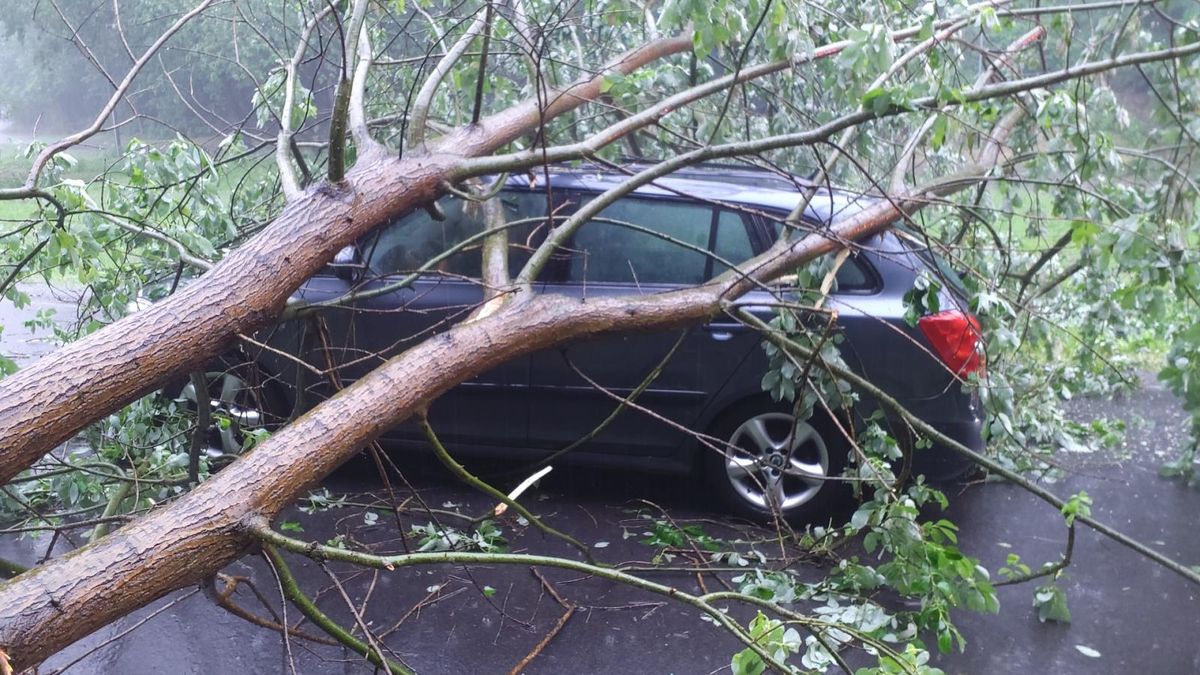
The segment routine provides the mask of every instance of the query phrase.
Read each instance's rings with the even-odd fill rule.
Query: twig
[[[102,514],[88,541],[95,541],[104,536],[108,533],[109,524],[115,520],[119,520],[117,516],[121,504],[125,501],[134,485],[133,481],[120,481],[116,486],[106,505]]]
[[[558,538],[581,551],[590,562],[594,560],[589,548],[571,536],[547,525],[537,516],[502,492],[470,473],[450,455],[425,417],[420,417],[420,424],[423,432],[438,458],[450,471],[467,484],[512,508],[545,533]]]
[[[91,125],[44,148],[35,159],[23,185],[18,188],[0,189],[0,200],[29,198],[36,192],[41,172],[47,162],[53,157],[64,150],[86,140],[100,131],[105,121],[124,97],[139,73],[168,40],[196,16],[209,7],[215,0],[202,0],[199,4],[178,19],[152,43],[126,74],[108,101],[97,115]]]
[[[353,64],[358,51],[358,43],[364,24],[368,0],[355,0],[349,23],[345,32],[346,37],[343,46],[343,63],[330,122],[327,177],[330,183],[339,184],[345,179],[345,152],[347,128],[349,119],[352,90],[351,73],[357,71]]]
[[[368,154],[379,152],[383,146],[374,140],[370,133],[365,110],[365,95],[367,78],[374,59],[367,26],[364,24],[360,30],[358,49],[358,61],[351,86],[348,115],[349,115],[349,128],[360,158]]]
[[[900,658],[889,645],[847,625],[801,614],[770,601],[734,592],[722,591],[699,595],[694,595],[674,587],[650,581],[616,569],[564,558],[529,554],[465,552],[457,551],[425,552],[387,556],[380,556],[294,539],[272,530],[265,518],[255,518],[246,523],[248,532],[259,538],[271,552],[274,546],[315,559],[341,561],[391,571],[400,567],[435,564],[498,565],[531,565],[564,569],[579,572],[663,596],[698,609],[756,653],[770,666],[783,674],[790,671],[722,609],[712,603],[719,601],[729,601],[752,605],[774,613],[810,631],[837,628],[891,658]]]
[[[196,418],[190,441],[189,450],[188,477],[189,482],[194,485],[199,483],[200,456],[206,448],[211,421],[211,401],[208,386],[207,373],[200,371],[190,373],[190,380],[194,393],[196,408]]]
[[[357,609],[338,578],[322,561],[319,565],[333,583],[354,618],[357,625],[364,635],[371,650],[378,658],[378,663],[387,662],[387,658],[379,644],[363,619],[361,612]]]
[[[292,199],[300,194],[301,186],[295,173],[289,153],[293,151],[294,143],[292,123],[292,110],[294,103],[297,70],[307,50],[310,37],[317,25],[329,14],[335,10],[336,5],[330,2],[318,12],[305,26],[301,33],[295,50],[291,59],[285,66],[284,101],[279,121],[280,127],[277,137],[275,151],[275,159],[280,175],[281,186],[286,199]],[[296,159],[302,161],[297,151]]]
[[[1056,574],[1070,565],[1075,539],[1075,527],[1073,522],[1068,525],[1067,540],[1064,552],[1059,561],[1052,564],[1045,565],[1038,571],[998,581],[993,583],[994,587],[1019,584],[1035,579]]]
[[[429,593],[420,601],[411,608],[394,624],[388,629],[380,633],[380,638],[385,640],[388,635],[394,632],[409,618],[414,614],[425,608],[443,600],[453,597],[467,590],[465,586],[448,593],[442,594],[440,584],[438,589]]]
[[[245,609],[233,601],[231,596],[243,578],[223,575],[218,575],[226,584],[223,590],[218,591],[215,586],[215,579],[209,579],[204,584],[205,592],[215,604],[237,617],[255,625],[281,633],[285,628],[281,623],[261,617]],[[308,633],[297,628],[287,627],[286,631],[292,636],[316,643],[332,646],[338,646],[342,644],[333,639]]]
[[[312,622],[341,644],[363,656],[376,666],[384,668],[394,675],[412,675],[411,671],[400,664],[380,656],[367,644],[352,635],[318,608],[314,602],[302,591],[283,558],[272,546],[266,545],[263,550],[277,572],[284,596]]]
[[[474,39],[482,32],[488,21],[490,13],[485,11],[478,14],[464,33],[437,63],[416,96],[412,108],[408,145],[412,148],[420,148],[424,145],[428,118],[434,96],[439,86],[455,64],[463,55]]]
[[[542,586],[560,606],[566,609],[576,607],[573,603],[567,602],[560,594],[557,590],[544,576],[537,568],[531,566],[530,571],[533,576],[538,579]]]
[[[524,671],[528,666],[561,631],[576,610],[576,606],[568,606],[566,610],[552,628],[516,666],[510,671],[510,675],[518,675]]]
[[[481,47],[474,102],[471,124],[474,125],[478,123],[482,109],[483,101],[484,85],[486,81],[486,72],[490,43],[494,8],[492,0],[488,0],[486,7],[485,20]]]

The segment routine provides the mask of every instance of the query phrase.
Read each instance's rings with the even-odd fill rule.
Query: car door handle
[[[743,324],[735,322],[714,322],[703,325],[704,330],[709,333],[712,339],[718,341],[726,341],[732,339],[735,333],[743,332],[749,329]]]

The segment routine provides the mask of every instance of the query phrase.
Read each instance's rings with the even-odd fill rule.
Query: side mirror
[[[354,283],[361,275],[365,267],[363,258],[357,245],[352,244],[341,249],[327,267],[336,277],[350,283]]]

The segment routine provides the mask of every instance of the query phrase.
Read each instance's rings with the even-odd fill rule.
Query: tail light
[[[956,376],[964,378],[972,373],[981,371],[985,364],[982,338],[978,321],[973,315],[957,310],[948,310],[919,318],[918,325],[940,359]]]

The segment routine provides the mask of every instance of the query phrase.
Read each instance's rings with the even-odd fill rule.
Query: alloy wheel
[[[828,475],[830,463],[827,445],[817,430],[806,421],[798,421],[793,414],[783,412],[767,412],[752,417],[736,428],[729,438],[729,447],[725,454],[725,471],[730,485],[739,498],[759,509],[788,512],[812,500],[822,488]]]
[[[258,404],[258,397],[249,383],[231,372],[210,372],[206,374],[209,383],[208,390],[210,398],[210,429],[206,451],[213,458],[223,455],[239,455],[242,451],[245,439],[252,431],[265,427],[265,418]],[[195,388],[189,380],[180,394],[194,408],[197,400]]]

